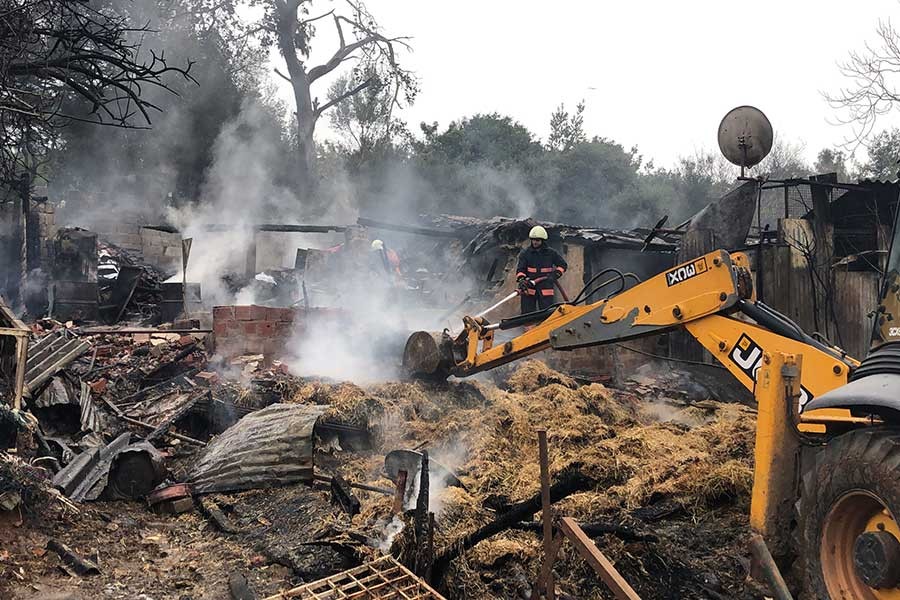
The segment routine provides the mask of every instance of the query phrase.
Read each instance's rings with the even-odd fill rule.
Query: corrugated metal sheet
[[[196,493],[205,493],[246,490],[313,480],[313,427],[327,407],[320,406],[276,404],[246,416],[207,446],[188,475],[187,481]]]
[[[53,485],[74,501],[91,500],[98,498],[105,487],[109,469],[115,456],[127,447],[130,441],[131,432],[125,432],[118,437],[105,447],[95,448],[78,455],[70,464],[56,474],[53,480]]]
[[[79,402],[81,407],[81,427],[83,431],[90,432],[100,432],[101,428],[100,415],[92,401],[91,390],[88,384],[82,381],[81,385]]]
[[[55,475],[52,484],[73,501],[97,500],[109,488],[106,494],[107,498],[131,498],[140,496],[129,489],[128,478],[132,473],[119,471],[119,477],[109,486],[110,471],[118,459],[130,453],[140,453],[146,455],[155,467],[152,473],[141,471],[137,473],[148,480],[137,482],[142,489],[150,490],[162,481],[165,473],[162,463],[162,457],[154,447],[143,441],[131,443],[131,432],[125,432],[104,447],[93,448],[78,455],[62,470]]]

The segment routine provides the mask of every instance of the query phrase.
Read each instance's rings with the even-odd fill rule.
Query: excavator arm
[[[545,349],[566,350],[611,344],[682,328],[695,338],[751,392],[755,389],[756,377],[766,353],[778,352],[802,356],[804,365],[800,387],[799,410],[814,398],[847,383],[849,373],[858,363],[840,350],[808,336],[787,318],[753,299],[751,278],[747,255],[718,250],[677,266],[609,297],[592,302],[559,304],[546,314],[518,317],[492,324],[482,318],[464,317],[464,331],[454,339],[446,333],[439,337],[421,332],[410,338],[405,358],[407,365],[428,363],[431,372],[465,377],[514,361]],[[495,344],[495,332],[516,326],[535,317],[542,319],[522,334],[501,344]],[[847,420],[847,411],[817,411],[804,419],[814,421]],[[416,360],[415,352],[430,357],[427,361]]]

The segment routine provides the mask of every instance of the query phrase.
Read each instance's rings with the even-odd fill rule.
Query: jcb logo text
[[[706,271],[707,267],[705,258],[701,258],[689,264],[678,267],[666,273],[667,286],[672,286],[687,280]]]

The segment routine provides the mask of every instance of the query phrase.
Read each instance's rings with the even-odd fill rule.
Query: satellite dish
[[[718,129],[718,144],[722,153],[728,161],[741,167],[743,176],[744,167],[753,167],[762,161],[772,149],[774,135],[771,124],[763,112],[753,106],[740,106],[729,111],[722,120]]]

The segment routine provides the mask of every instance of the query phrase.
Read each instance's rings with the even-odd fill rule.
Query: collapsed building
[[[86,229],[60,227],[49,199],[11,190],[12,200],[0,203],[2,294],[15,311],[0,303],[0,443],[16,450],[0,460],[0,538],[12,552],[0,590],[22,599],[26,583],[39,595],[72,588],[131,597],[156,584],[160,597],[221,597],[228,589],[233,597],[316,597],[325,590],[378,598],[376,589],[405,590],[413,597],[528,597],[541,564],[539,463],[534,428],[548,428],[558,512],[578,519],[591,542],[577,551],[606,553],[643,598],[755,598],[742,545],[752,473],[753,409],[738,405],[719,374],[703,375],[712,358],[675,332],[608,346],[537,355],[549,365],[534,361],[475,382],[425,383],[393,380],[408,330],[458,328],[461,317],[494,304],[515,289],[515,262],[533,220],[427,215],[406,224],[363,218],[349,225],[205,225],[190,233],[128,217]],[[570,264],[559,295],[571,300],[611,293],[717,247],[749,254],[759,298],[858,357],[865,353],[870,322],[898,197],[896,182],[840,183],[821,177],[768,183],[746,182],[684,224],[623,231],[550,223],[550,241]],[[381,380],[333,381],[303,370],[319,354],[333,364],[374,349]],[[557,566],[560,594],[607,596],[604,587],[568,553]],[[236,231],[242,241],[226,270],[194,280],[204,256],[219,252]],[[381,238],[402,257],[402,278],[371,268],[371,240]],[[116,537],[128,541],[157,582],[139,576],[103,545]],[[10,536],[2,524],[20,514],[41,522],[26,536]],[[671,365],[688,370],[694,386],[673,391]],[[495,321],[518,313],[516,303],[506,303],[488,316]],[[335,338],[348,337],[351,352],[337,353]],[[57,568],[74,578],[60,582]]]

